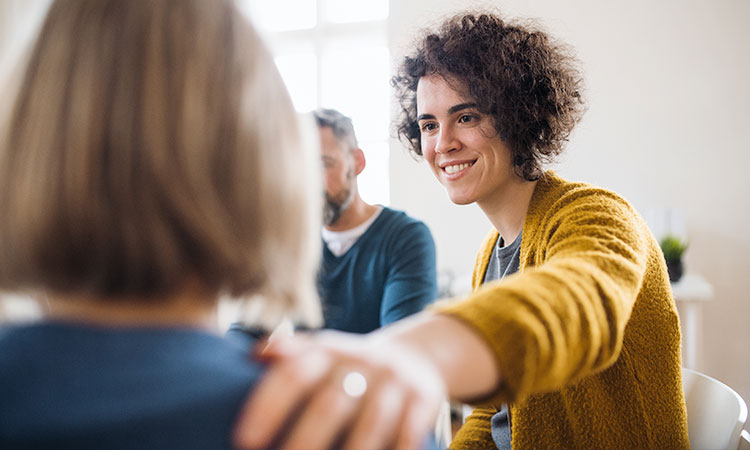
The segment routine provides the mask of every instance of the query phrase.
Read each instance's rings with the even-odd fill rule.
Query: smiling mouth
[[[455,174],[472,166],[475,162],[476,161],[472,161],[470,162],[466,162],[457,164],[453,164],[443,167],[442,170],[446,173],[450,175]]]

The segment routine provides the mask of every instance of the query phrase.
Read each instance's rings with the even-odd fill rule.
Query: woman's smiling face
[[[421,135],[421,150],[433,173],[446,189],[451,200],[457,204],[488,203],[502,194],[503,188],[518,178],[514,171],[510,149],[497,133],[490,117],[478,111],[475,102],[454,88],[458,83],[437,74],[421,77],[417,89],[417,117]]]

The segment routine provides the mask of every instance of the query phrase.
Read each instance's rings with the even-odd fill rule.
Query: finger
[[[267,341],[261,349],[259,356],[263,359],[271,359],[285,357],[292,357],[296,355],[301,355],[306,353],[312,349],[313,345],[312,339],[308,336],[304,335],[299,335],[292,337],[281,336],[271,341]]]
[[[282,446],[282,450],[323,450],[331,448],[341,431],[350,424],[355,414],[359,399],[346,394],[342,386],[343,376],[334,375],[329,381],[319,389],[304,409],[300,417],[295,423],[290,435],[284,442]]]
[[[323,353],[313,351],[296,358],[281,359],[271,364],[267,372],[250,395],[238,417],[234,432],[234,443],[236,447],[246,449],[267,448],[278,434],[292,411],[300,402],[304,401],[319,384],[325,380],[331,364],[330,358]]]
[[[397,436],[395,448],[402,450],[420,450],[425,442],[425,439],[432,430],[435,418],[435,413],[440,405],[429,399],[416,394],[411,401],[407,401],[399,432]]]
[[[346,449],[371,450],[385,449],[395,439],[399,421],[401,417],[405,394],[394,382],[384,382],[376,386],[373,386],[372,391],[365,395],[363,408],[342,447]]]

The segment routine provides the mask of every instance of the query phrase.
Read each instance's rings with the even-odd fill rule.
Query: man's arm
[[[427,305],[434,301],[437,294],[436,253],[434,241],[428,228],[423,222],[413,222],[404,227],[396,238],[394,245],[390,247],[393,254],[389,259],[391,264],[383,294],[380,317],[381,327],[423,310]]]

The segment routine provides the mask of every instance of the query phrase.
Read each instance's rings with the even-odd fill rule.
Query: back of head
[[[500,137],[510,145],[517,174],[529,180],[537,179],[542,173],[542,164],[561,152],[572,129],[580,119],[585,109],[582,93],[582,80],[577,61],[569,49],[553,40],[548,34],[529,25],[509,22],[497,14],[487,12],[477,13],[459,13],[448,19],[438,29],[427,31],[417,43],[415,50],[403,60],[397,74],[392,80],[401,104],[402,115],[397,124],[399,134],[417,155],[421,155],[419,128],[417,124],[416,91],[419,78],[436,74],[442,76],[475,102],[480,111],[490,116]]]
[[[240,296],[261,293],[275,313],[296,311],[296,317],[318,317],[313,286],[319,216],[317,153],[314,139],[304,144],[295,111],[271,58],[256,33],[229,0],[57,0],[52,4],[29,59],[9,122],[0,143],[0,290],[38,290],[112,298],[136,297],[153,300],[178,289],[188,281],[197,281],[212,294]]]

